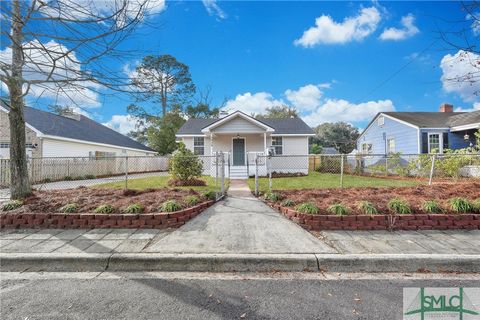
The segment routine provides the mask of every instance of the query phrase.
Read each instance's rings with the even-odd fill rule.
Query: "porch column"
[[[264,151],[266,154],[267,150],[267,143],[266,132],[264,132]]]
[[[210,132],[210,155],[213,155],[213,134],[214,133]]]

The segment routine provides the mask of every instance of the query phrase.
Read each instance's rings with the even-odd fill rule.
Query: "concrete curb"
[[[106,271],[164,271],[195,272],[264,272],[275,271],[294,272],[309,271],[316,272],[320,271],[331,272],[414,272],[422,271],[427,272],[480,272],[480,255],[451,255],[437,254],[409,255],[387,254],[367,255],[351,254],[347,255],[333,254],[171,254],[141,253],[125,254],[121,253],[105,254],[92,254],[84,253],[76,254],[0,253],[0,272],[19,271],[93,272]]]

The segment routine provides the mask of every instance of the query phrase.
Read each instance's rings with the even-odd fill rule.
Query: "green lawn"
[[[277,178],[272,178],[272,189],[276,190],[299,189],[337,188],[340,188],[340,175],[338,174],[310,172],[308,176],[299,177]],[[361,176],[348,175],[344,175],[344,187],[393,187],[412,186],[420,184],[420,181],[402,180],[383,178],[377,178]],[[259,183],[259,187],[260,191],[266,191],[268,188],[268,178],[260,178]],[[254,191],[255,185],[255,179],[251,177],[248,181],[250,189]]]
[[[189,189],[193,189],[197,191],[211,191],[220,190],[215,188],[215,178],[208,176],[202,176],[201,179],[207,182],[207,186],[197,186],[175,187],[170,187],[167,183],[171,176],[156,176],[152,177],[133,179],[128,179],[128,188],[131,189],[141,190],[151,188],[162,188],[166,187],[170,188]],[[117,181],[93,186],[93,188],[125,188],[125,181]],[[228,187],[228,179],[226,179],[226,183]]]

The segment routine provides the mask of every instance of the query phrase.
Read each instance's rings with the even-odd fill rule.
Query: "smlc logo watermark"
[[[475,319],[480,320],[480,288],[403,288],[403,319],[406,320],[453,319],[466,320]]]

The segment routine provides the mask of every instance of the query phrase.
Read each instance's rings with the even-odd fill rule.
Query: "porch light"
[[[470,138],[469,134],[465,134],[464,136],[464,140],[469,140]]]
[[[237,139],[241,138],[240,137],[239,133],[238,135],[237,133]]]

